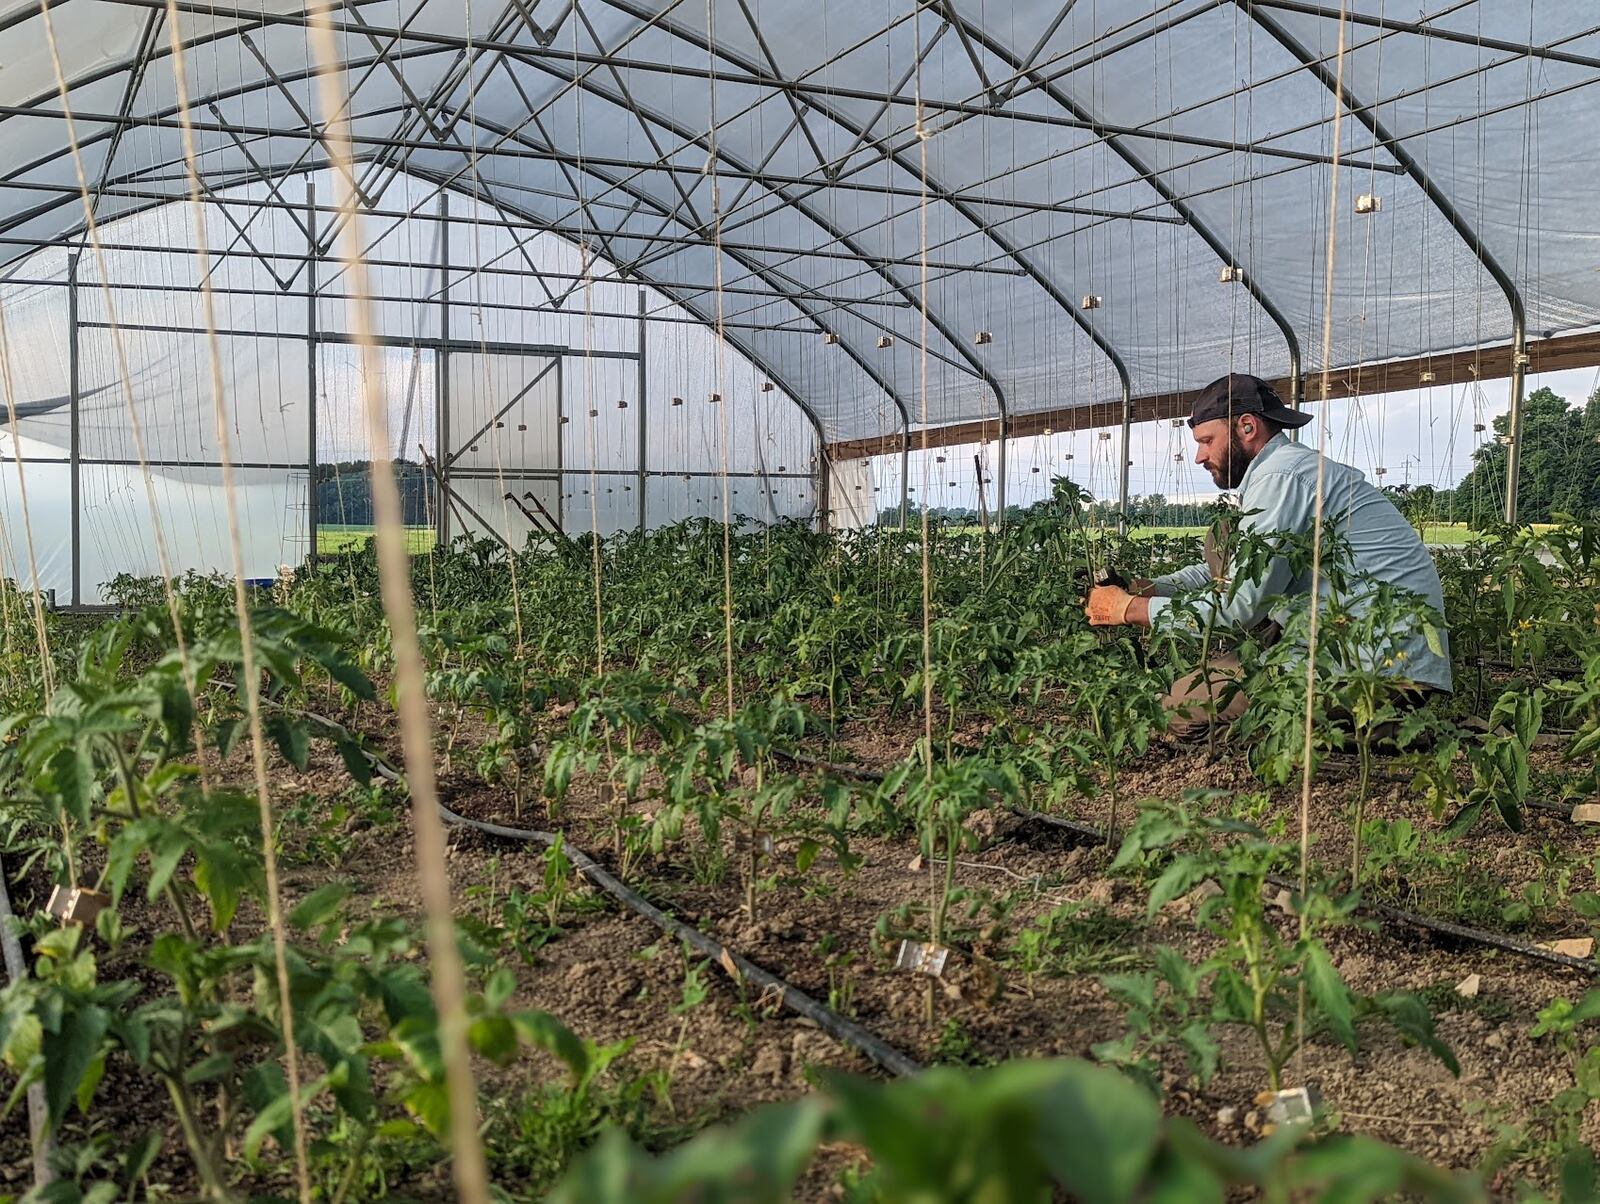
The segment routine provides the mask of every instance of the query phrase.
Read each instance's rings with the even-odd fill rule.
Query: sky
[[[1326,421],[1309,424],[1301,437],[1309,443],[1324,437],[1327,454],[1386,484],[1429,484],[1441,489],[1455,485],[1471,469],[1473,451],[1493,433],[1493,420],[1509,408],[1509,382],[1504,379],[1334,401],[1326,407]],[[1014,439],[1009,446],[1008,504],[1028,505],[1048,495],[1051,475],[1066,475],[1101,499],[1117,498],[1117,455],[1120,427]],[[1173,501],[1210,501],[1217,492],[1208,475],[1193,463],[1194,446],[1188,428],[1165,422],[1136,424],[1132,433],[1130,492],[1135,495],[1163,494]],[[925,464],[923,454],[914,450],[909,460],[912,498],[927,492],[935,506],[977,507],[975,454],[980,455],[991,477],[997,458],[993,442],[985,448],[974,445],[930,450]],[[1580,369],[1529,376],[1528,392],[1545,386],[1579,405],[1600,385],[1600,369]],[[899,457],[878,457],[874,464],[874,482],[882,507],[898,502],[900,483]],[[1480,434],[1472,428],[1481,423],[1487,429]]]

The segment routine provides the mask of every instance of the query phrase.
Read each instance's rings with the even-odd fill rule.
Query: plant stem
[[[1360,883],[1361,865],[1362,831],[1365,807],[1368,796],[1371,768],[1371,730],[1364,730],[1358,741],[1360,768],[1358,796],[1355,807],[1354,832],[1351,865],[1351,888],[1358,887]]]
[[[178,1119],[198,1175],[206,1189],[217,1199],[229,1200],[233,1198],[215,1163],[208,1143],[196,1120],[185,1090],[170,1073],[162,1076],[177,1113]]]

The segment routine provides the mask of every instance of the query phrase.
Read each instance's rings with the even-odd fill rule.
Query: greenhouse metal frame
[[[434,423],[443,496],[475,473],[452,445],[452,356],[555,357],[560,421],[539,463],[494,463],[520,480],[555,480],[558,526],[566,476],[626,477],[631,524],[650,526],[649,478],[763,482],[806,483],[769,515],[855,522],[843,494],[864,489],[860,460],[897,457],[899,505],[909,502],[911,451],[993,441],[996,512],[1007,509],[1009,441],[1053,431],[1121,424],[1117,490],[1127,499],[1131,424],[1181,415],[1193,390],[1224,370],[1249,370],[1275,380],[1293,403],[1510,376],[1512,400],[1504,514],[1516,519],[1520,404],[1528,372],[1600,363],[1600,278],[1580,131],[1600,95],[1600,26],[1584,3],[1398,5],[1242,0],[986,5],[939,0],[893,7],[624,0],[514,0],[491,13],[425,0],[411,5],[348,2],[329,11],[342,51],[363,228],[435,226],[498,239],[496,255],[458,255],[453,235],[440,235],[436,255],[374,253],[370,265],[395,277],[381,301],[398,313],[432,305],[436,333],[387,329],[381,342],[432,356]],[[37,431],[42,400],[14,381],[6,390],[20,433],[60,448],[72,476],[72,602],[84,602],[80,545],[83,381],[78,340],[88,330],[203,335],[199,325],[82,312],[90,291],[170,305],[201,285],[141,267],[111,281],[82,280],[87,202],[120,263],[189,255],[188,245],[116,240],[116,225],[186,201],[181,127],[195,131],[206,206],[220,224],[213,258],[243,277],[208,281],[219,297],[306,310],[293,329],[225,328],[237,340],[298,339],[306,344],[306,518],[315,549],[319,349],[351,340],[318,304],[345,301],[331,249],[341,210],[316,201],[314,176],[330,171],[300,5],[221,6],[176,0],[193,97],[185,114],[169,94],[167,0],[65,0],[0,6],[0,34],[31,69],[0,77],[0,138],[13,165],[0,174],[0,286],[66,293],[68,430]],[[739,409],[765,389],[796,410],[776,471],[735,447],[707,451],[692,466],[653,452],[671,391],[650,379],[649,328],[702,327],[748,369],[738,388],[716,380],[689,404],[724,395]],[[578,455],[558,428],[579,413],[570,362],[612,359],[634,371],[630,460]],[[633,326],[634,349],[532,337],[529,316],[572,315],[581,289],[586,321]],[[74,141],[93,175],[86,196],[63,166]],[[458,317],[501,322],[508,337],[469,336]],[[1366,249],[1324,262],[1325,234]],[[183,455],[148,466],[201,469],[216,461]],[[438,532],[473,524],[441,502]],[[266,456],[238,466],[283,471],[291,461]],[[1348,199],[1336,216],[1325,212],[1336,179]],[[545,250],[558,240],[577,258],[564,266]],[[1139,68],[1167,64],[1152,94]],[[431,293],[410,293],[421,272],[436,277]],[[39,64],[59,60],[65,88]]]

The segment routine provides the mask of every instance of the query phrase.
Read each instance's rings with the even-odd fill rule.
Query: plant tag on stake
[[[86,887],[67,888],[57,884],[53,891],[46,908],[47,912],[65,925],[80,925],[84,927],[93,927],[98,916],[110,902],[106,895]]]
[[[735,831],[733,841],[735,853],[746,853],[753,849],[758,857],[771,857],[775,850],[774,837],[769,832],[759,831],[751,833]]]
[[[950,952],[948,948],[930,943],[902,940],[896,958],[895,969],[915,973],[924,973],[936,978],[942,977]]]
[[[1277,1091],[1267,1108],[1267,1119],[1270,1124],[1280,1127],[1310,1123],[1316,1110],[1322,1103],[1320,1093],[1314,1087],[1304,1086]]]

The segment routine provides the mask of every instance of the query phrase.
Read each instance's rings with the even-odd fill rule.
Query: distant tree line
[[[1523,407],[1518,513],[1520,522],[1549,523],[1562,514],[1583,518],[1600,517],[1600,389],[1583,406],[1575,406],[1547,387],[1528,394]],[[1467,475],[1453,488],[1399,485],[1385,489],[1414,522],[1461,522],[1480,527],[1498,524],[1503,514],[1508,446],[1500,440],[1509,434],[1509,415],[1494,419],[1491,438],[1462,431],[1457,438],[1483,438]],[[1161,493],[1130,497],[1128,520],[1134,527],[1195,527],[1208,525],[1214,514],[1210,502],[1170,500]],[[981,520],[976,509],[936,506],[928,509],[930,521],[947,526],[977,526]],[[1115,498],[1087,501],[1083,506],[1084,523],[1092,526],[1114,524],[1119,517]],[[902,518],[899,505],[882,505],[876,518],[879,526],[898,526]],[[914,500],[907,510],[909,521],[920,522],[920,510]],[[1027,508],[1007,506],[1007,520],[1022,517]],[[1057,504],[1051,499],[1037,505]]]
[[[1131,497],[1128,516],[1131,524],[1138,527],[1203,527],[1211,521],[1212,511],[1206,503],[1170,501],[1162,493]],[[976,509],[935,506],[928,509],[929,521],[937,525],[963,527],[981,525],[981,516]],[[1113,525],[1119,521],[1119,509],[1114,499],[1091,502],[1082,508],[1085,524],[1091,526]],[[901,509],[897,505],[880,507],[876,520],[878,526],[899,526],[901,519]],[[1009,505],[1006,509],[1007,521],[1021,520],[1032,507]],[[920,524],[920,509],[914,502],[906,509],[909,521]],[[1034,504],[1038,506],[1055,505],[1053,499]]]
[[[371,461],[345,461],[317,465],[314,475],[317,515],[319,524],[365,526],[374,524],[370,479]],[[401,499],[403,521],[406,526],[427,526],[433,522],[432,481],[423,465],[397,458],[393,464]]]
[[[1550,522],[1560,513],[1582,518],[1600,517],[1600,390],[1582,406],[1575,406],[1548,388],[1540,388],[1524,399],[1518,496],[1518,520],[1531,523]],[[1412,500],[1413,511],[1433,511],[1429,517],[1484,526],[1498,522],[1503,513],[1508,448],[1499,438],[1509,434],[1509,415],[1496,418],[1492,425],[1494,437],[1476,450],[1472,469],[1453,489],[1400,491],[1419,495]]]

